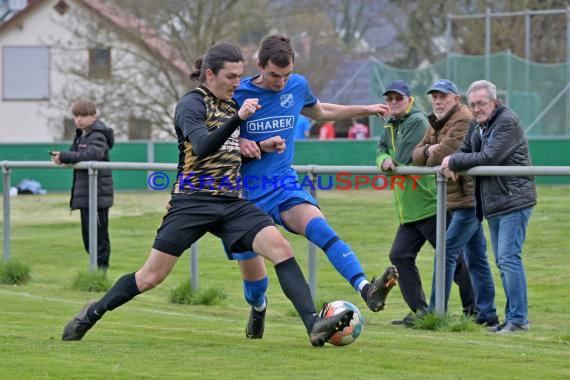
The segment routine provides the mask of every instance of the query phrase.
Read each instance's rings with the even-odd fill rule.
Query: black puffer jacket
[[[110,161],[109,156],[109,150],[114,146],[114,137],[113,130],[107,127],[103,122],[97,120],[83,135],[80,129],[76,129],[76,134],[69,150],[60,152],[60,160],[62,163],[73,164],[83,161]],[[88,170],[74,170],[72,193],[70,204],[71,209],[89,208],[89,203]],[[113,204],[113,182],[111,170],[99,170],[98,177],[97,198],[98,208],[110,208]]]
[[[461,171],[478,166],[531,166],[532,164],[528,147],[528,142],[518,117],[512,110],[499,103],[496,109],[489,119],[487,125],[483,125],[483,136],[481,137],[479,124],[474,119],[470,125],[469,131],[457,153],[453,154],[449,161],[449,168],[455,171]],[[475,176],[477,184],[476,189],[477,206],[486,218],[530,207],[536,205],[537,199],[536,190],[533,177],[521,176]]]

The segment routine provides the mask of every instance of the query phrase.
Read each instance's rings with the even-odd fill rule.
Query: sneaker
[[[406,322],[414,319],[415,315],[413,312],[411,312],[401,319],[393,320],[391,322],[392,325],[407,325],[407,323]]]
[[[498,334],[506,334],[514,332],[525,331],[529,331],[530,327],[529,323],[523,324],[519,324],[508,321],[504,327],[496,332]]]
[[[367,305],[374,313],[384,309],[386,298],[390,291],[398,282],[398,273],[396,267],[390,264],[386,269],[382,276],[377,279],[374,277],[371,282],[366,295],[366,301]]]
[[[354,310],[345,310],[335,315],[328,317],[324,317],[326,314],[329,306],[326,303],[318,316],[309,334],[310,343],[314,346],[322,346],[337,332],[342,330],[349,325],[354,313]]]
[[[246,327],[245,334],[247,338],[252,339],[262,339],[264,331],[266,308],[262,311],[257,311],[253,306],[250,312],[248,321]]]
[[[93,327],[95,323],[90,321],[87,316],[87,311],[90,306],[97,302],[96,300],[89,300],[83,307],[80,311],[72,320],[68,322],[63,331],[62,340],[65,341],[72,341],[81,340],[85,333]]]
[[[500,324],[498,324],[494,326],[487,327],[487,331],[490,332],[495,333],[499,331],[505,327],[507,323],[508,322],[504,322]]]
[[[494,316],[496,317],[490,319],[482,318],[476,318],[474,321],[477,325],[489,327],[494,327],[499,325],[500,323],[498,317]]]

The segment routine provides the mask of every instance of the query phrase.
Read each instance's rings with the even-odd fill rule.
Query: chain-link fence
[[[524,60],[508,52],[504,52],[485,56],[470,56],[454,54],[423,69],[413,70],[400,69],[389,66],[370,57],[370,95],[372,101],[383,101],[384,88],[390,82],[397,79],[405,80],[410,84],[418,106],[426,113],[431,112],[431,105],[426,93],[432,83],[439,79],[445,78],[454,81],[463,96],[471,82],[482,79],[488,79],[496,85],[498,94],[502,101],[518,114],[529,137],[570,137],[570,63],[560,64],[539,64]],[[382,127],[382,121],[377,118],[372,118],[372,132],[377,136]]]

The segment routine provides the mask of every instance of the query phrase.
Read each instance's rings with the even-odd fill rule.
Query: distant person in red
[[[369,137],[369,127],[362,123],[356,118],[352,118],[352,126],[349,128],[348,133],[348,139],[352,139],[359,140],[368,139]]]
[[[335,133],[334,121],[327,121],[320,127],[319,132],[319,140],[326,140],[335,139],[336,134]]]

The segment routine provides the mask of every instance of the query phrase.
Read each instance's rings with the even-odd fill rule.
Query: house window
[[[69,11],[70,7],[65,1],[61,0],[54,6],[54,9],[62,16]]]
[[[151,140],[151,135],[152,125],[150,121],[148,120],[131,116],[128,122],[128,134],[129,140]]]
[[[13,46],[2,48],[2,96],[3,100],[48,100],[50,95],[50,51],[48,46]]]
[[[64,126],[62,139],[65,140],[72,140],[75,136],[76,131],[77,127],[76,126],[73,118],[69,118],[68,117],[64,118]]]
[[[89,51],[89,71],[88,73],[89,79],[111,79],[111,52],[110,48],[90,48]]]

